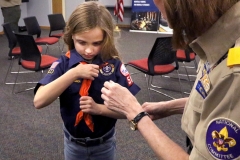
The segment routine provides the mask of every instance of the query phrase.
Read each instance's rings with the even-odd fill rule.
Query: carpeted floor
[[[17,94],[12,94],[12,85],[7,85],[3,83],[6,72],[10,61],[7,56],[8,50],[8,43],[5,35],[0,35],[1,52],[0,57],[0,72],[3,76],[0,76],[0,154],[0,160],[63,160],[63,141],[62,122],[59,111],[59,104],[58,100],[47,107],[36,111],[32,103],[33,97],[33,90]],[[138,131],[131,131],[128,124],[127,120],[118,120],[116,128],[117,132],[117,160],[157,160],[153,152],[149,147]],[[124,62],[135,59],[146,57],[149,53],[156,38],[160,36],[159,34],[147,33],[136,33],[130,32],[126,29],[122,29],[118,39],[118,47]],[[171,139],[180,145],[185,149],[185,135],[181,129],[180,125],[181,121],[181,115],[177,115],[155,121],[155,122]],[[142,89],[136,96],[140,103],[142,103],[149,100],[147,91],[145,78],[143,74],[135,74],[131,77]],[[177,80],[160,77],[156,77],[154,80],[157,84],[172,89],[178,90],[179,86]],[[19,75],[18,82],[23,81],[38,81],[42,75],[41,73],[27,73]],[[169,98],[156,93],[151,92],[152,101],[162,101],[169,100]],[[50,46],[49,54],[56,56],[60,55],[57,45]],[[22,84],[16,86],[16,91],[35,86],[35,84]],[[185,91],[190,92],[190,87],[188,82],[183,80],[182,85]],[[181,97],[181,94],[177,92],[167,91],[163,91],[177,98]],[[15,74],[8,75],[7,81],[10,82],[14,80]],[[13,70],[16,71],[18,67],[17,60],[15,60]],[[42,35],[48,35],[48,30],[43,30]],[[136,72],[133,68],[127,67],[131,73]],[[180,72],[185,73],[181,67]]]

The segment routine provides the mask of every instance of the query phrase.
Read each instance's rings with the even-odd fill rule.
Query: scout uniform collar
[[[210,65],[216,64],[218,60],[222,57],[223,57],[226,52],[234,45],[236,40],[239,38],[240,32],[240,18],[239,20],[240,14],[240,2],[238,2],[223,15],[214,25],[201,36],[199,37],[190,44],[190,46],[201,59],[205,60],[207,59]]]
[[[85,62],[89,62],[82,58],[82,56],[74,49],[72,50],[67,52],[65,56],[69,58],[69,68],[71,68],[80,62],[84,61]],[[96,64],[100,63],[99,55],[97,55],[92,62],[94,64]],[[68,56],[68,54],[71,54],[71,56]],[[94,60],[94,63],[93,62]]]

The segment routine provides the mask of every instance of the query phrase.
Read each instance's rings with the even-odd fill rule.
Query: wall
[[[37,19],[40,26],[49,26],[49,22],[47,16],[48,14],[52,13],[52,1],[50,0],[29,0],[29,2],[27,4],[27,15],[30,16],[36,16]]]
[[[74,11],[76,7],[80,4],[86,1],[84,0],[65,0],[65,19],[67,20],[70,16],[73,11],[73,9]]]
[[[24,23],[23,18],[29,16],[36,16],[37,19],[40,26],[49,26],[47,15],[52,13],[52,0],[29,0],[29,2],[21,4],[21,8],[22,12],[21,13],[21,17],[19,22],[19,26],[24,26]],[[64,16],[66,21],[68,19],[72,12],[76,7],[77,6],[82,3],[86,1],[84,0],[66,0],[62,3],[65,3],[65,14]],[[124,6],[125,8],[124,20],[123,22],[119,22],[119,24],[128,25],[130,24],[130,20],[131,14],[130,15],[131,10],[131,6],[132,0],[124,0],[125,4]],[[99,0],[99,2],[109,7],[107,7],[113,15],[113,11],[115,3],[114,4],[115,0]],[[1,12],[0,15],[0,23],[3,24],[3,17]],[[0,32],[4,31],[3,30],[2,26],[0,26]],[[114,17],[115,19],[117,18],[115,17]]]

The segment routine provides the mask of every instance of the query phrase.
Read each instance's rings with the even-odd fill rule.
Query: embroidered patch
[[[122,64],[120,68],[120,72],[121,72],[124,77],[125,75],[125,77],[129,75],[129,73],[124,64]]]
[[[210,89],[210,80],[208,74],[207,74],[203,75],[203,76],[200,80],[206,93],[208,93]]]
[[[81,80],[76,80],[73,82],[77,83],[81,83]]]
[[[55,67],[59,64],[59,62],[55,62],[51,65],[50,69],[49,69],[47,74],[51,74],[55,72],[54,71]]]
[[[130,75],[129,74],[126,78],[128,83],[128,86],[131,86],[133,83],[133,81]]]
[[[50,68],[53,69],[59,64],[59,62],[56,62],[52,63],[52,64]]]
[[[104,63],[106,64],[102,64],[100,67],[100,73],[106,76],[107,76],[111,75],[114,71],[114,65],[112,64]]]
[[[221,117],[222,118],[217,118],[211,121],[208,126],[206,137],[206,145],[209,152],[215,159],[227,160],[231,160],[235,159],[240,156],[240,126],[235,122],[229,119],[228,119]]]

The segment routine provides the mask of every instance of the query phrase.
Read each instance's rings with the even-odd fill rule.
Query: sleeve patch
[[[50,68],[53,69],[60,63],[58,62],[54,62],[51,66]]]
[[[59,63],[60,62],[55,62],[51,65],[50,69],[49,69],[47,74],[53,74],[54,72],[54,70]]]
[[[129,73],[124,64],[121,64],[120,71],[123,76],[127,77],[129,74]]]
[[[126,78],[129,86],[131,86],[133,83],[133,81],[130,75],[129,74]]]
[[[207,129],[206,138],[206,146],[208,150],[212,157],[216,159],[228,160],[232,160],[238,158],[240,155],[240,126],[235,122],[231,120],[226,118],[221,117],[215,119],[210,122]]]
[[[127,78],[126,79],[129,87],[130,86],[133,85],[133,81],[129,73],[124,64],[121,64],[120,71],[123,76]]]

